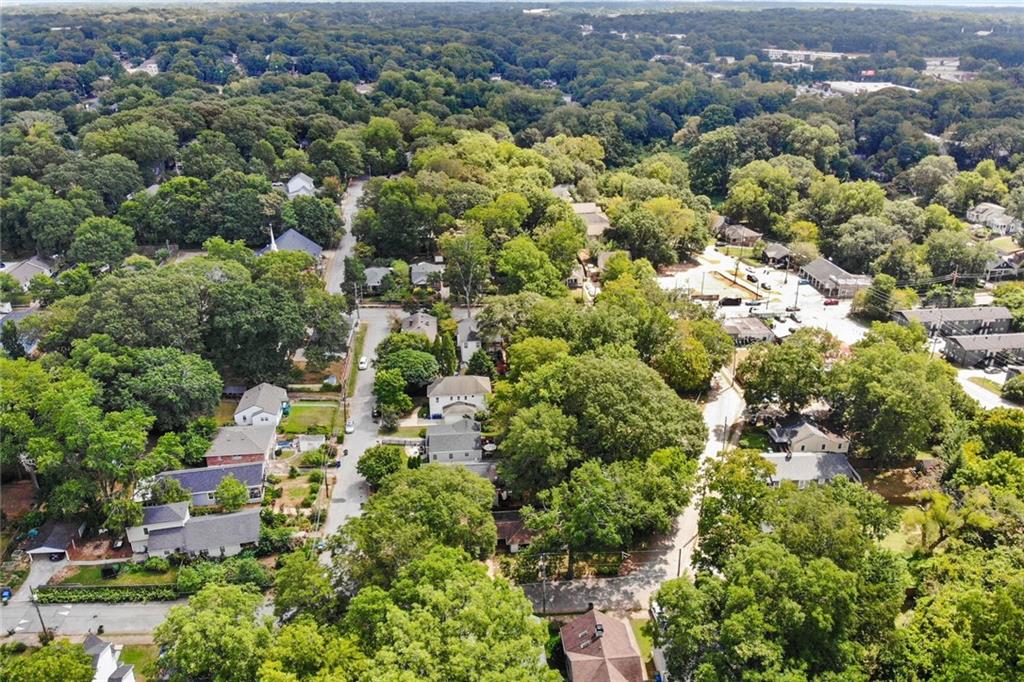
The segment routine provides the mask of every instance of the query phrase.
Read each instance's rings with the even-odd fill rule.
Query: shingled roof
[[[572,682],[639,682],[645,678],[643,663],[637,647],[625,623],[600,611],[593,609],[560,628],[560,634],[564,651],[570,663]]]

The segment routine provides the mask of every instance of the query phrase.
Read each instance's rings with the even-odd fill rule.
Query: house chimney
[[[591,611],[594,610],[594,606],[593,602],[588,602],[588,604],[587,611]]]

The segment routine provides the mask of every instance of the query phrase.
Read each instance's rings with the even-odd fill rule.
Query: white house
[[[844,453],[849,452],[849,439],[826,431],[817,425],[803,418],[793,421],[778,425],[768,431],[769,438],[778,449],[788,451],[792,453],[801,452]]]
[[[315,187],[313,179],[301,171],[288,180],[287,185],[287,193],[289,200],[293,199],[299,196],[315,196]]]
[[[471,419],[460,419],[454,422],[429,426],[426,433],[426,448],[427,458],[430,463],[453,464],[480,463],[482,459],[483,451],[479,422]]]
[[[457,327],[457,342],[460,359],[467,364],[476,351],[481,348],[481,343],[478,331],[478,324],[476,320],[471,318],[466,318],[458,322]]]
[[[289,406],[287,391],[283,388],[267,383],[263,383],[249,389],[243,394],[234,413],[235,424],[242,426],[251,425],[279,425],[283,416],[287,413]]]
[[[453,410],[476,412],[485,409],[487,396],[491,391],[491,383],[489,378],[482,376],[461,375],[444,377],[433,382],[428,388],[427,392],[430,415],[431,419],[440,419]]]
[[[94,671],[93,682],[135,682],[134,666],[129,664],[119,664],[121,650],[110,643],[90,633],[83,642],[83,646],[87,654],[91,657]]]
[[[969,222],[985,226],[1003,235],[1014,234],[1020,232],[1023,226],[1022,221],[1008,214],[1003,206],[989,202],[982,202],[967,210],[966,217]]]

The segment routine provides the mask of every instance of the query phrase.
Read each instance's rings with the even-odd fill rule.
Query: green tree
[[[467,374],[475,376],[485,376],[494,379],[496,371],[494,362],[489,352],[481,348],[476,351],[470,358],[467,367]]]
[[[547,296],[556,296],[565,292],[565,285],[561,280],[557,269],[551,262],[547,254],[540,250],[530,237],[523,235],[509,241],[503,246],[496,259],[495,270],[502,277],[504,289],[509,293],[516,293],[524,291],[537,293]]]
[[[378,370],[377,374],[378,378],[382,371],[397,371],[403,379],[405,386],[421,388],[431,383],[441,372],[437,361],[434,356],[426,352],[409,349],[405,349],[390,353],[382,357],[378,356],[377,366]],[[378,396],[378,400],[396,405],[395,401],[386,400]]]
[[[710,355],[704,346],[694,337],[676,337],[653,358],[652,365],[659,373],[668,385],[680,393],[693,393],[708,387],[713,373]]]
[[[197,679],[208,679],[218,682],[249,682],[256,678],[256,673],[271,639],[271,633],[268,623],[256,615],[262,600],[261,594],[236,585],[209,584],[190,599],[187,605],[173,607],[168,614],[167,619],[154,630],[154,641],[166,650],[157,663],[158,668],[172,682],[184,682]]]
[[[21,341],[17,326],[14,320],[5,320],[0,329],[0,344],[7,356],[12,359],[21,358],[25,356],[25,349]]]
[[[218,484],[214,493],[214,498],[217,504],[223,508],[226,512],[232,512],[242,508],[249,500],[249,492],[245,485],[232,475],[223,478]]]
[[[455,374],[458,368],[458,359],[456,355],[455,342],[451,333],[441,333],[436,340],[437,349],[435,353],[439,368],[439,373],[443,375],[450,375]]]
[[[500,446],[503,457],[499,465],[502,477],[511,489],[521,496],[529,497],[546,488],[557,485],[568,478],[570,470],[584,459],[584,454],[573,445],[577,424],[575,419],[562,413],[558,408],[545,403],[539,403],[519,411],[511,420],[508,431]]]
[[[507,378],[511,381],[516,381],[524,375],[537,369],[545,364],[568,357],[570,348],[567,342],[562,339],[552,339],[540,337],[529,337],[510,345],[507,351],[508,359],[508,369]]]
[[[475,558],[482,559],[492,555],[496,542],[496,529],[490,512],[495,492],[490,482],[464,468],[430,464],[416,469],[401,470],[383,479],[377,493],[365,504],[363,514],[350,519],[334,539],[336,568],[342,580],[340,587],[347,589],[351,580],[360,585],[372,584],[388,585],[411,562],[424,556],[436,545],[462,548]]]
[[[778,405],[794,414],[816,397],[822,395],[826,386],[826,357],[835,350],[836,342],[831,336],[817,330],[803,330],[787,338],[782,344],[755,344],[737,370],[737,377],[743,387],[745,399],[749,404],[762,406]]]
[[[148,505],[162,505],[177,502],[188,502],[192,500],[190,491],[184,489],[179,481],[173,478],[163,477],[156,480],[146,488],[145,492],[146,496],[146,501]]]
[[[294,612],[311,615],[321,622],[329,615],[335,597],[335,593],[325,570],[315,555],[311,556],[306,551],[294,551],[281,558],[281,565],[274,574],[274,614],[279,617],[287,613]]]
[[[368,448],[360,457],[356,467],[358,473],[364,477],[371,487],[377,488],[385,478],[407,467],[407,458],[402,447],[391,445],[379,445]]]
[[[72,262],[89,264],[94,267],[107,266],[112,268],[120,264],[135,246],[135,237],[132,228],[111,218],[94,217],[86,220],[75,229],[74,236],[68,254]]]
[[[294,228],[313,241],[323,246],[328,247],[334,244],[341,229],[341,217],[335,205],[330,200],[314,197],[299,196],[285,204],[282,209],[282,221],[285,227]]]
[[[52,642],[22,655],[6,654],[0,661],[0,679],[4,682],[16,682],[20,680],[35,680],[39,682],[89,682],[95,677],[91,658],[85,651],[82,645],[68,642]]]
[[[143,511],[141,503],[127,498],[117,498],[107,502],[104,508],[106,516],[104,527],[110,532],[112,537],[122,537],[128,528],[141,525],[143,520]]]

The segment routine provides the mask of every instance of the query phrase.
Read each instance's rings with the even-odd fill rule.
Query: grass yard
[[[762,451],[767,451],[771,449],[770,442],[766,433],[762,430],[758,428],[751,428],[743,431],[739,439],[739,447],[747,449],[756,449]]]
[[[363,352],[368,329],[368,325],[364,323],[359,325],[359,327],[356,333],[351,351],[349,354],[349,371],[347,387],[347,397],[354,397],[359,374],[358,364]]]
[[[328,434],[334,429],[338,411],[338,404],[334,402],[311,402],[295,402],[291,407],[290,413],[281,424],[282,433],[297,434],[307,433],[311,426],[322,426]]]
[[[136,572],[123,572],[113,579],[104,579],[101,574],[102,566],[98,565],[76,566],[60,580],[61,584],[78,584],[94,586],[119,586],[142,585],[173,584],[177,577],[177,568],[172,568],[163,574],[156,574],[142,571]]]
[[[420,433],[424,427],[418,426],[405,426],[399,428],[393,432],[386,432],[382,430],[379,432],[390,437],[401,438],[419,438],[421,437]]]
[[[238,400],[226,399],[222,399],[218,405],[214,417],[219,425],[227,425],[234,424],[234,413],[239,402]]]
[[[150,665],[157,660],[159,652],[159,647],[154,645],[128,644],[123,647],[121,654],[120,662],[124,664],[130,664],[135,666],[134,672],[137,682],[146,682],[151,678],[147,678],[145,674]]]
[[[646,668],[649,679],[653,679],[656,672],[652,656],[653,644],[653,639],[650,632],[650,621],[647,619],[629,619],[629,623],[632,629],[640,650],[640,656]]]
[[[912,536],[903,529],[899,527],[880,541],[881,547],[900,554],[910,554],[917,541],[919,534],[916,533]]]
[[[993,380],[986,377],[968,377],[968,381],[977,385],[997,395],[1001,396],[1002,390],[1002,386]]]
[[[1019,248],[1013,237],[1007,236],[1003,236],[989,241],[989,245],[993,247],[998,253],[1005,254],[1011,253]]]

